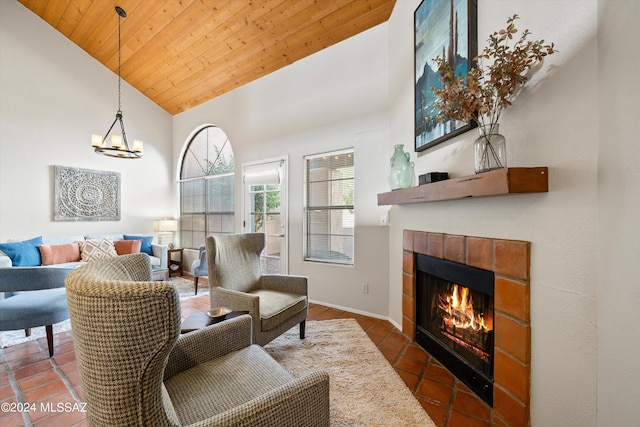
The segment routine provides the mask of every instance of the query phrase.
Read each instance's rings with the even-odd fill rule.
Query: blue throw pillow
[[[153,255],[151,245],[153,240],[153,236],[131,235],[124,234],[123,237],[126,240],[141,240],[141,245],[140,252],[146,253],[149,255]]]
[[[0,243],[0,251],[4,252],[12,261],[12,266],[37,266],[41,265],[41,255],[38,246],[44,243],[41,236],[24,241],[18,242]]]

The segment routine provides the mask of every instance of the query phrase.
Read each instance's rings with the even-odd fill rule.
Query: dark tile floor
[[[464,385],[455,378],[451,373],[419,346],[413,342],[388,321],[365,316],[320,305],[310,304],[308,320],[326,320],[340,318],[355,318],[396,371],[438,427],[491,427],[492,409],[478,398]]]
[[[64,332],[55,335],[55,355],[49,359],[45,338],[17,345],[0,350],[0,426],[81,426],[86,425],[80,404],[83,400],[71,334]],[[438,427],[487,427],[492,425],[492,410],[427,353],[394,327],[391,322],[311,303],[309,310],[309,320],[325,320],[341,318],[355,318],[394,368]],[[182,315],[186,316],[196,311],[205,311],[210,307],[208,294],[182,301]],[[26,403],[30,404],[27,412],[12,412],[5,409],[15,409]]]

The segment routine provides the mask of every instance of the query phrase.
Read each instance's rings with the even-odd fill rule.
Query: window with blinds
[[[305,260],[352,265],[354,261],[354,153],[353,149],[305,157]]]
[[[188,145],[183,158],[180,173],[180,241],[182,248],[198,248],[205,243],[205,236],[212,233],[234,233],[234,200],[235,162],[231,144],[226,134],[219,128],[215,126],[206,126],[196,133]]]

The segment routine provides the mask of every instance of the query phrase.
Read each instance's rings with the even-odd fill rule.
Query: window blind
[[[305,187],[306,191],[305,204],[305,260],[345,264],[353,264],[354,252],[354,156],[353,149],[305,157]]]

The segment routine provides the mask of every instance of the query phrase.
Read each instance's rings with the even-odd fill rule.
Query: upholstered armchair
[[[239,311],[248,311],[253,320],[254,342],[263,346],[297,324],[300,326],[300,338],[303,339],[305,334],[305,322],[308,312],[307,289],[307,278],[302,276],[286,275],[262,275],[260,264],[260,255],[265,246],[265,238],[263,233],[247,233],[245,234],[216,234],[206,237],[206,245],[208,265],[211,307],[226,307]]]
[[[89,426],[168,426],[172,425],[223,426],[329,426],[328,374],[317,370],[295,379],[260,347],[251,344],[251,319],[247,314],[180,336],[181,317],[179,297],[176,289],[168,282],[151,282],[151,270],[148,257],[142,253],[91,262],[69,274],[66,280],[67,296],[77,363],[84,397],[87,404],[86,420]]]
[[[40,267],[9,267],[0,269],[0,293],[5,293],[4,299],[0,300],[0,331],[25,329],[26,334],[30,335],[30,329],[34,327],[45,326],[49,355],[53,357],[54,351],[53,324],[60,322],[69,318],[65,293],[65,278],[74,268]]]
[[[194,278],[194,283],[195,293],[197,296],[198,286],[198,281],[199,277],[208,277],[208,272],[206,254],[206,248],[203,244],[199,249],[199,253],[198,258],[193,261],[191,267],[191,271]]]

